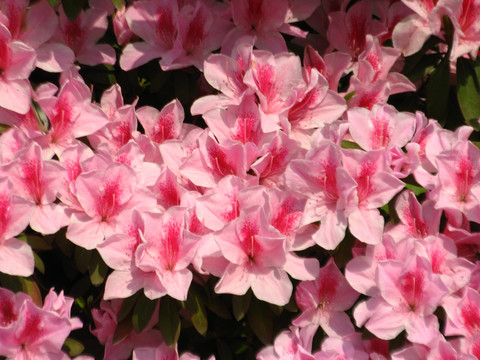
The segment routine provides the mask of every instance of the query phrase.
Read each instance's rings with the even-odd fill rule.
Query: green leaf
[[[53,7],[55,7],[61,3],[61,0],[48,0],[49,4]]]
[[[247,313],[250,305],[251,299],[251,291],[248,291],[245,295],[241,296],[232,296],[232,308],[234,316],[237,321],[239,321],[243,319]]]
[[[449,59],[446,54],[443,59],[435,69],[428,80],[426,88],[426,116],[432,118],[437,119],[442,125],[445,123],[448,109],[448,101],[450,85],[450,76]]]
[[[125,299],[124,300],[120,309],[117,315],[117,322],[121,322],[131,311],[139,298],[142,294],[142,292],[138,290],[135,294]]]
[[[79,272],[83,274],[84,273],[88,270],[93,251],[84,249],[84,248],[77,246],[74,251],[74,259],[75,265]]]
[[[85,0],[62,0],[62,4],[64,11],[66,15],[70,21],[74,21],[80,13],[82,10],[85,4]]]
[[[145,329],[151,319],[157,305],[158,299],[154,300],[148,299],[143,293],[136,303],[133,312],[132,317],[132,321],[133,327],[136,333],[138,333]]]
[[[112,0],[112,4],[114,5],[117,10],[121,10],[123,8],[124,4],[124,0]]]
[[[62,349],[64,351],[71,357],[73,357],[77,356],[83,352],[84,350],[84,345],[80,342],[71,338],[67,338],[64,343]]]
[[[45,274],[45,266],[43,261],[40,257],[36,252],[33,252],[34,258],[35,267],[41,274]]]
[[[346,140],[342,140],[341,147],[344,149],[361,149],[361,147],[357,144],[354,142]]]
[[[33,250],[50,250],[52,249],[52,245],[43,237],[34,235],[28,235],[26,236],[25,237],[27,242]]]
[[[115,329],[115,332],[113,337],[112,344],[115,345],[119,343],[123,340],[127,338],[130,334],[133,328],[132,319],[128,317],[122,321],[118,323]]]
[[[478,59],[474,61],[466,58],[458,58],[457,63],[457,96],[461,111],[466,123],[478,130],[480,129],[478,121],[480,117],[480,60]]]
[[[248,322],[255,335],[258,337],[263,344],[271,344],[273,337],[273,319],[272,312],[267,303],[261,301],[256,299],[257,298],[252,298],[249,311],[247,315]]]
[[[224,302],[219,296],[214,295],[210,298],[208,303],[206,304],[207,308],[220,317],[224,319],[231,319],[231,315],[229,310]]]
[[[95,286],[99,286],[103,284],[106,278],[108,271],[108,267],[103,260],[98,252],[94,250],[90,260],[88,271],[89,270],[91,284]]]
[[[208,323],[207,316],[204,304],[204,300],[201,296],[199,292],[195,287],[191,287],[189,291],[188,296],[186,302],[186,308],[190,315],[192,323],[199,334],[204,335],[206,334],[208,327]]]
[[[165,296],[161,298],[160,304],[159,317],[158,327],[162,333],[162,336],[165,342],[168,346],[173,347],[177,342],[180,335],[181,325],[180,316],[179,318],[177,303],[176,301],[168,296]]]
[[[429,74],[430,74],[435,67],[441,59],[441,54],[437,53],[428,54],[421,57],[421,58],[415,66],[407,72],[405,74],[411,82],[415,82],[423,79]]]
[[[344,96],[345,101],[347,101],[347,102],[355,95],[356,91],[353,91],[349,93]]]
[[[20,283],[21,289],[21,291],[29,295],[32,299],[35,304],[39,306],[42,306],[43,299],[39,288],[36,282],[31,278],[21,278],[19,277],[18,279]]]
[[[426,189],[420,186],[415,185],[411,184],[405,183],[405,187],[408,189],[412,190],[415,194],[417,196],[421,194],[426,192]]]

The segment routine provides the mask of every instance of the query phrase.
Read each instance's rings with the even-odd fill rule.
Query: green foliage
[[[478,131],[480,128],[478,121],[480,117],[480,59],[473,60],[465,58],[459,58],[456,65],[457,75],[457,96],[463,117],[467,125],[474,127]]]
[[[86,4],[86,0],[61,0],[64,11],[66,15],[70,21],[74,21],[80,13]]]

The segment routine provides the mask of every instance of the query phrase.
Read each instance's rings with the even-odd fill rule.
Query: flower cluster
[[[69,317],[74,299],[49,292],[41,309],[23,291],[40,294],[41,283],[52,281],[48,260],[60,254],[69,284],[61,284],[75,295],[78,312],[105,359],[197,359],[231,352],[222,337],[222,323],[235,325],[243,345],[232,351],[261,359],[480,359],[480,284],[479,280],[480,150],[475,142],[480,108],[462,96],[479,96],[480,64],[474,60],[480,47],[479,0],[395,1],[238,0],[132,1],[90,0],[87,8],[75,8],[70,1],[4,1],[0,3],[0,199],[0,353],[9,358],[64,358],[81,354],[83,350],[61,351],[70,332],[82,328],[82,320]],[[467,125],[448,129],[436,116],[449,98],[450,76],[458,75],[458,107]],[[146,102],[146,89],[168,87],[168,74],[176,74],[173,89],[180,89],[182,79],[196,86],[169,97]],[[96,70],[116,75],[102,88],[87,74]],[[405,106],[415,92],[426,97],[421,106]],[[134,78],[135,96],[129,98],[123,79]],[[192,327],[204,340],[181,338]],[[281,328],[273,329],[273,316],[283,319]],[[153,69],[157,75],[148,74],[147,86],[141,71]],[[213,340],[216,344],[201,351],[201,344]],[[302,57],[288,50],[302,46]],[[95,355],[87,346],[83,359]]]

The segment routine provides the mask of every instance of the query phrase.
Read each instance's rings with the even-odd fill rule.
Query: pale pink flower
[[[87,249],[93,249],[103,241],[105,237],[112,235],[117,225],[118,217],[123,211],[130,211],[134,208],[145,211],[152,210],[156,207],[156,201],[150,192],[139,186],[135,172],[129,167],[123,164],[113,163],[101,170],[82,172],[70,186],[71,191],[75,195],[83,210],[72,214],[67,232],[67,238],[76,244]]]
[[[347,172],[350,174],[357,184],[356,190],[358,202],[358,206],[348,215],[349,229],[354,236],[361,241],[370,244],[377,244],[381,242],[383,234],[384,220],[377,208],[381,207],[386,204],[404,187],[404,183],[395,177],[388,166],[387,159],[387,152],[380,150],[365,152],[361,150],[353,149],[343,149],[342,154],[343,164]]]
[[[175,206],[170,208],[162,214],[144,213],[145,229],[141,234],[142,243],[138,246],[135,256],[135,264],[142,272],[155,274],[150,281],[144,283],[144,292],[147,297],[154,299],[168,294],[174,298],[183,301],[187,299],[188,290],[193,276],[188,267],[193,260],[200,238],[185,229],[185,213],[188,208]]]
[[[321,327],[330,336],[340,336],[347,335],[355,331],[348,316],[345,311],[352,307],[359,295],[348,283],[343,275],[335,264],[332,258],[325,266],[321,268],[318,276],[312,281],[304,281],[299,284],[296,289],[295,298],[301,312],[301,314],[293,320],[293,324],[300,327],[304,327],[313,324]]]
[[[165,0],[159,1],[148,0],[148,1],[134,2],[126,11],[125,16],[128,26],[134,34],[144,40],[143,42],[134,42],[126,45],[120,58],[120,65],[123,70],[127,71],[140,66],[151,60],[161,57],[164,58],[174,58],[178,53],[180,49],[173,50],[174,43],[177,35],[177,25],[178,7],[177,2],[173,2]]]
[[[256,359],[259,360],[315,360],[315,357],[311,353],[313,336],[315,333],[313,330],[314,326],[308,327],[301,329],[292,325],[289,330],[286,330],[280,333],[275,339],[273,345],[263,348],[257,355]]]
[[[29,245],[22,241],[13,237],[21,233],[28,225],[34,210],[34,204],[31,202],[12,194],[12,186],[8,178],[0,177],[0,272],[12,275],[25,276],[29,276],[33,274],[34,268],[34,259],[32,250]]]
[[[0,107],[22,114],[28,113],[31,105],[30,100],[32,90],[28,79],[35,66],[36,55],[34,49],[22,42],[14,40],[8,28],[0,22]]]
[[[386,26],[379,21],[374,19],[372,15],[372,2],[364,0],[357,2],[346,11],[336,11],[328,14],[329,20],[328,34],[328,39],[330,43],[330,47],[350,54],[355,61],[366,48],[366,35],[379,36],[386,32]]]
[[[55,42],[49,42],[58,26],[58,17],[51,5],[44,1],[39,1],[31,4],[26,0],[7,0],[0,5],[1,9],[1,13],[5,14],[6,19],[5,24],[11,32],[13,39],[18,40],[35,49],[36,55],[36,66],[46,71],[53,72],[60,72],[65,70],[73,64],[75,56],[72,50],[67,46],[61,43]]]
[[[307,199],[302,224],[308,224],[320,221],[320,227],[313,237],[316,243],[326,249],[332,250],[342,241],[347,225],[347,218],[353,209],[356,198],[355,189],[357,185],[354,180],[343,167],[338,146],[327,140],[323,140],[317,146],[310,149],[304,160],[292,160],[289,164],[285,173],[287,187],[305,195]]]
[[[422,256],[413,255],[404,263],[393,260],[381,262],[377,265],[376,277],[379,293],[365,302],[358,304],[354,310],[354,317],[358,326],[365,326],[369,331],[378,337],[386,340],[395,338],[401,331],[406,330],[408,340],[421,344],[428,344],[439,336],[439,325],[437,317],[433,314],[443,297],[448,294],[448,290],[439,278],[433,276],[430,262]]]
[[[223,255],[229,262],[225,271],[215,288],[216,293],[229,293],[237,295],[244,295],[250,287],[258,299],[281,306],[287,304],[290,298],[292,290],[292,285],[284,268],[285,262],[287,261],[285,251],[285,237],[271,230],[260,206],[254,206],[243,211],[237,220],[228,224],[221,230],[215,233],[214,237]]]
[[[104,36],[108,26],[107,12],[99,8],[90,8],[81,12],[72,22],[68,19],[62,7],[59,9],[59,26],[56,32],[53,36],[52,41],[61,43],[66,45],[75,53],[75,58],[79,63],[91,66],[94,66],[102,63],[107,64],[114,65],[116,60],[115,51],[109,44],[101,44],[97,42]]]
[[[17,154],[15,160],[3,167],[3,172],[8,175],[12,181],[14,193],[34,203],[36,207],[34,212],[30,220],[30,227],[34,230],[43,234],[53,234],[68,223],[68,219],[65,214],[63,206],[55,202],[60,185],[65,173],[65,169],[56,160],[43,160],[40,146],[33,141]]]
[[[354,108],[347,111],[348,122],[350,123],[349,132],[356,143],[365,150],[390,149],[396,146],[400,148],[404,146],[410,141],[414,134],[416,123],[414,115],[406,112],[398,112],[393,106],[385,104],[376,104],[370,111],[363,108]]]

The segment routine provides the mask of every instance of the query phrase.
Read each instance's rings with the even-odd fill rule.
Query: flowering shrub
[[[260,359],[480,359],[480,151],[479,147],[480,89],[480,0],[402,1],[250,0],[246,1],[182,0],[89,0],[3,0],[0,5],[0,355],[9,359]]]

